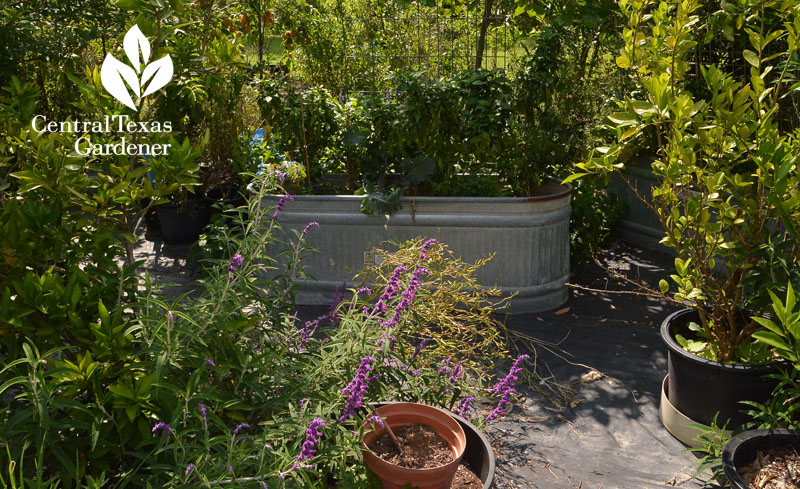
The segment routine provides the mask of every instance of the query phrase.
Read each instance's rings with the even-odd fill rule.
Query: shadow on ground
[[[673,262],[669,256],[619,243],[599,259],[609,270],[593,265],[575,267],[570,280],[572,286],[569,301],[556,310],[537,314],[504,315],[500,317],[513,332],[535,340],[517,342],[520,349],[536,358],[538,372],[547,382],[520,387],[520,403],[510,415],[486,427],[498,457],[498,473],[494,487],[508,489],[538,488],[545,489],[641,489],[675,487],[698,488],[703,486],[693,477],[696,457],[662,428],[658,415],[661,383],[666,371],[666,352],[658,332],[659,323],[676,307],[642,295],[623,295],[612,291],[631,290],[630,286],[614,278],[615,273],[641,280],[653,287],[668,274]],[[177,284],[165,292],[175,296],[192,289],[196,276],[187,264],[189,246],[162,244],[157,234],[150,234],[138,242],[136,257],[145,261],[145,267],[158,282]],[[309,307],[298,310],[302,321],[325,313],[328,307]],[[561,386],[562,390],[546,389],[546,385]]]
[[[577,267],[572,273],[570,299],[555,311],[536,314],[505,315],[505,323],[513,332],[536,339],[532,342],[519,342],[520,350],[536,356],[538,373],[548,382],[570,388],[568,396],[553,395],[540,384],[520,388],[524,401],[512,414],[489,428],[500,458],[498,480],[506,488],[605,488],[636,489],[672,487],[697,488],[703,485],[693,477],[696,457],[662,428],[658,413],[662,379],[666,373],[666,351],[658,331],[661,320],[678,307],[643,295],[618,294],[620,290],[634,290],[632,286],[614,277],[617,273],[653,286],[669,274],[672,258],[656,252],[646,251],[620,243],[599,259],[612,273],[594,264]]]

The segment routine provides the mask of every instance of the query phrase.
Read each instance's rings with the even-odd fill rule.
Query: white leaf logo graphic
[[[141,72],[140,65],[140,53],[141,55],[141,65],[146,65],[150,55],[150,44],[137,25],[135,25],[124,35],[123,44],[124,50],[128,58],[137,72]]]
[[[101,70],[101,82],[108,93],[127,106],[134,110],[138,110],[133,98],[131,92],[137,100],[153,93],[167,84],[173,76],[173,64],[168,54],[156,61],[148,63],[151,54],[149,42],[136,24],[125,35],[123,41],[123,48],[132,67],[119,61],[109,53],[104,60]],[[141,78],[137,74],[141,72]]]
[[[117,60],[108,52],[101,69],[101,82],[108,92],[110,94],[127,106],[137,111],[137,109],[126,87],[124,82],[126,82],[138,100],[140,90],[138,77],[135,71],[129,66]]]
[[[164,57],[147,65],[142,73],[141,82],[143,87],[152,76],[152,80],[142,95],[142,97],[146,96],[156,91],[166,85],[170,80],[173,74],[173,65],[170,57],[166,54]]]

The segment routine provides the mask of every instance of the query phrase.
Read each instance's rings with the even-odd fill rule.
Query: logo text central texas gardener
[[[149,155],[153,156],[166,155],[171,144],[151,144],[140,141],[136,134],[149,133],[172,133],[172,125],[170,121],[162,123],[157,121],[147,122],[135,121],[130,116],[114,114],[101,120],[87,121],[48,121],[44,115],[36,115],[32,121],[32,128],[38,132],[62,132],[84,134],[75,141],[74,150],[80,156],[133,155]],[[135,24],[124,36],[123,47],[130,65],[121,62],[108,52],[100,72],[101,83],[108,93],[124,105],[137,112],[141,106],[142,99],[162,88],[171,80],[173,73],[173,65],[170,56],[166,55],[157,60],[150,62],[151,51],[149,41]],[[104,134],[121,133],[134,137],[128,139],[124,136],[117,142],[94,144],[86,133]]]

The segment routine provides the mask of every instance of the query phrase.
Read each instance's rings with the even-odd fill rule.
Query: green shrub
[[[100,302],[88,328],[94,336],[86,346],[66,336],[47,349],[37,347],[32,337],[21,342],[18,350],[2,350],[8,364],[0,371],[0,395],[6,401],[0,415],[0,436],[7,441],[8,454],[0,456],[3,467],[12,461],[29,484],[44,480],[70,487],[97,481],[135,487],[191,487],[199,484],[236,482],[247,487],[321,487],[334,480],[338,487],[373,487],[363,464],[359,464],[361,423],[369,414],[361,403],[391,400],[421,401],[458,411],[480,423],[482,418],[468,399],[484,395],[494,363],[506,359],[503,328],[494,320],[485,295],[472,288],[474,267],[455,260],[435,241],[410,243],[385,258],[396,266],[389,277],[374,269],[372,290],[356,288],[341,296],[324,316],[301,324],[292,309],[293,281],[303,277],[304,238],[307,233],[326,232],[312,223],[285,246],[281,261],[265,254],[280,223],[280,208],[263,207],[261,197],[275,190],[276,172],[258,177],[257,193],[239,214],[248,216],[218,238],[229,243],[230,256],[210,261],[201,296],[164,301],[146,280],[140,297],[125,297],[111,309]],[[300,457],[310,424],[320,425],[317,419],[325,421],[315,456]],[[501,415],[509,403],[508,392],[495,389],[491,395],[502,399],[490,418]],[[518,361],[509,377],[512,383],[522,360]],[[419,320],[431,321],[432,327],[420,327]],[[364,381],[364,391],[354,385]]]
[[[661,293],[679,303],[691,305],[701,317],[702,357],[719,361],[759,363],[769,359],[765,348],[755,348],[749,336],[760,327],[754,320],[738,325],[739,310],[750,310],[754,316],[764,316],[769,304],[765,291],[781,288],[796,275],[800,251],[795,243],[800,205],[796,192],[800,175],[797,164],[798,142],[796,131],[777,120],[781,106],[794,89],[790,83],[796,78],[800,16],[797,6],[760,2],[739,5],[725,4],[719,12],[704,17],[699,1],[662,2],[636,1],[619,3],[629,22],[623,33],[626,44],[616,63],[629,69],[641,92],[618,105],[620,110],[609,117],[616,130],[616,142],[597,149],[589,160],[578,165],[577,177],[586,173],[608,173],[622,169],[642,143],[654,135],[658,146],[652,168],[659,185],[653,190],[653,209],[665,233],[661,242],[676,252],[673,294],[667,280],[660,281]],[[701,43],[709,42],[716,27],[743,43],[733,48],[747,69],[736,71],[733,64],[695,64]]]

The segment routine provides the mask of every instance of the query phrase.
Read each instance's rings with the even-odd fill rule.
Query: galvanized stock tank
[[[496,253],[495,258],[477,271],[478,282],[485,287],[498,287],[506,295],[517,294],[510,303],[510,310],[516,312],[539,312],[555,308],[564,303],[569,295],[566,286],[570,271],[569,238],[570,202],[572,187],[551,180],[546,182],[530,197],[489,198],[469,197],[403,197],[400,210],[390,216],[365,215],[360,210],[362,196],[339,195],[295,196],[279,214],[279,222],[291,238],[295,235],[290,230],[301,230],[313,220],[321,226],[306,235],[307,245],[319,251],[307,256],[304,262],[307,272],[317,280],[299,280],[298,305],[326,305],[330,303],[337,287],[354,276],[371,258],[370,250],[376,247],[387,249],[387,241],[400,242],[417,237],[434,238],[445,244],[467,263]],[[266,197],[265,205],[274,206],[280,198],[279,194]]]

